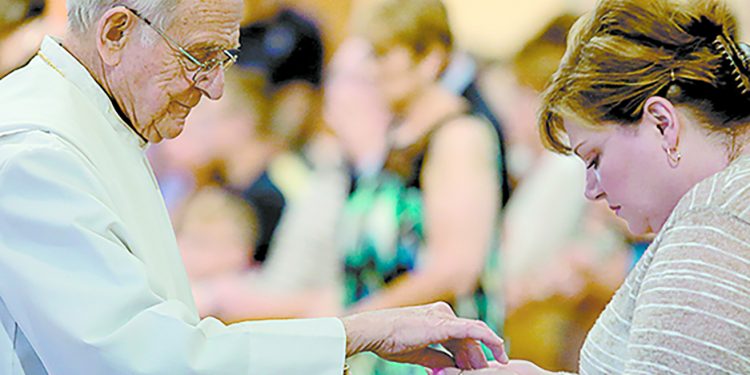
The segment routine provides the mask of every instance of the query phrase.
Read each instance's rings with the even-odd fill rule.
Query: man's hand
[[[463,369],[480,369],[489,367],[479,342],[484,343],[493,353],[496,358],[506,364],[508,360],[501,340],[484,322],[458,318],[448,304],[440,302],[431,305],[366,312],[349,316],[342,319],[347,333],[347,357],[365,351],[370,351],[387,360],[397,362],[418,364],[430,368],[457,367]],[[451,354],[430,347],[431,344],[442,344]]]

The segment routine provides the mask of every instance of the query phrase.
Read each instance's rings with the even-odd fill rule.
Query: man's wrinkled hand
[[[503,363],[508,362],[502,341],[484,322],[458,318],[447,303],[439,303],[422,306],[366,312],[349,316],[342,319],[347,333],[347,357],[368,350],[387,360],[396,362],[417,364],[430,368],[456,367],[462,369],[479,369],[486,368],[488,364],[481,347],[480,342],[492,351],[493,355]],[[448,352],[429,347],[434,344],[442,344]]]

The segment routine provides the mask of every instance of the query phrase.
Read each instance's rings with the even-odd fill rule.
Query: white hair
[[[173,15],[179,0],[67,0],[68,28],[75,33],[84,33],[89,30],[107,10],[119,5],[125,6],[136,11],[142,16],[146,18],[156,26],[162,29],[166,28],[172,20]]]

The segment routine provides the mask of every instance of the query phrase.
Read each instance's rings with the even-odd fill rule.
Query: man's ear
[[[138,19],[131,11],[124,7],[118,6],[109,10],[100,18],[97,29],[96,38],[97,49],[104,64],[112,66],[119,64],[126,44],[130,41]]]
[[[683,125],[672,102],[667,99],[662,97],[654,96],[646,100],[641,126],[653,127],[654,131],[658,131],[662,140],[662,147],[665,151],[678,149],[679,144],[679,139]]]

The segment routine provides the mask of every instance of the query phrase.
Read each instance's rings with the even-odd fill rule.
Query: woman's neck
[[[746,146],[750,140],[750,123],[746,123],[738,126],[738,128],[741,129],[733,138],[731,141],[729,157],[731,162],[742,157],[750,156],[750,147]]]

